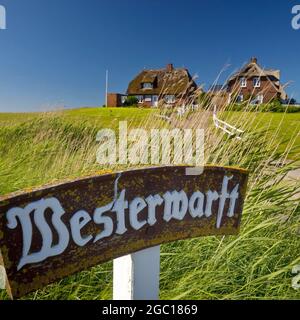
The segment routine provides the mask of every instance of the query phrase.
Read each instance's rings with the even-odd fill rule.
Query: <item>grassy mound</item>
[[[230,137],[210,124],[205,129],[205,162],[221,165],[236,165],[250,170],[250,179],[242,222],[241,232],[238,236],[222,237],[207,237],[188,240],[163,245],[161,251],[161,280],[160,287],[161,299],[300,299],[300,290],[294,290],[291,285],[292,277],[292,267],[300,263],[300,223],[299,182],[286,180],[287,173],[298,167],[296,162],[287,162],[299,133],[292,131],[288,142],[284,141],[282,122],[272,129],[268,121],[263,125],[255,126],[262,115],[253,112],[250,118],[245,114],[224,112],[223,119],[230,121],[239,118],[241,126],[245,133],[241,141]],[[72,110],[57,114],[35,115],[14,121],[13,115],[3,117],[3,124],[0,129],[0,195],[21,189],[51,182],[58,179],[83,176],[106,169],[96,164],[96,134],[99,129],[108,127],[117,128],[119,121],[128,120],[131,126],[156,127],[168,126],[155,116],[156,111],[125,108],[109,110],[90,109]],[[66,278],[26,297],[26,299],[108,299],[112,297],[112,263],[110,262]],[[190,119],[180,119],[177,121],[192,121],[195,126],[201,121],[201,110],[189,115]],[[293,159],[299,160],[299,153],[294,153]],[[0,298],[7,299],[6,294],[2,291]]]

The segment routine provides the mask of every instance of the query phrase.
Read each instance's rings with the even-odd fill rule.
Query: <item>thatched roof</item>
[[[280,80],[280,70],[266,69],[262,68],[257,62],[257,58],[251,58],[250,62],[243,66],[241,70],[240,70],[234,74],[229,78],[228,82],[235,80],[237,79],[235,78],[245,77],[249,78],[256,77],[266,77],[275,82]]]
[[[129,84],[127,91],[127,95],[143,95],[147,94],[152,95],[170,94],[179,95],[183,95],[194,92],[197,88],[196,84],[189,73],[187,69],[183,68],[175,68],[174,69],[172,65],[168,65],[168,67],[163,69],[153,70],[144,70],[139,73]],[[149,89],[143,88],[143,83],[152,83],[154,87]]]

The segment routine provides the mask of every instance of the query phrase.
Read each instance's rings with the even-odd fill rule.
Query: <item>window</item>
[[[127,96],[121,96],[121,103],[124,104],[127,98]]]
[[[142,86],[143,89],[152,89],[153,88],[153,84],[149,82],[150,83],[146,82],[148,83],[143,83]]]
[[[239,103],[243,102],[244,98],[243,94],[239,94],[237,97],[237,103]]]
[[[143,103],[144,100],[142,95],[136,96],[137,100],[138,98],[138,103]]]
[[[263,98],[264,98],[262,94],[259,94],[256,98],[256,100],[258,104],[262,104],[263,102]]]
[[[257,95],[250,103],[252,105],[258,105],[263,103],[264,96],[261,94]]]
[[[175,101],[175,95],[166,95],[165,98],[165,102],[168,103],[174,103]]]
[[[158,106],[158,95],[153,95],[152,99],[153,97],[153,106],[156,106],[154,107]]]
[[[247,79],[245,77],[241,77],[243,78],[240,78],[240,84],[242,88],[246,88],[247,86]]]
[[[144,101],[147,102],[152,102],[152,96],[150,95],[145,95],[145,97]]]
[[[259,77],[255,77],[254,79],[253,77],[253,84],[255,88],[261,87],[259,86],[261,85],[260,78]]]

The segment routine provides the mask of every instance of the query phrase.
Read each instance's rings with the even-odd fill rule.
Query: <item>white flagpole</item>
[[[105,106],[108,107],[108,70],[106,70],[106,82],[105,97]]]

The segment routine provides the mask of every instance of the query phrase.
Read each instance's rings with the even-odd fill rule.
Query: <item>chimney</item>
[[[172,72],[174,69],[173,64],[169,63],[171,64],[167,64],[167,68],[166,66],[167,72]]]
[[[251,59],[251,63],[256,63],[257,65],[257,58],[256,57],[252,57]]]

